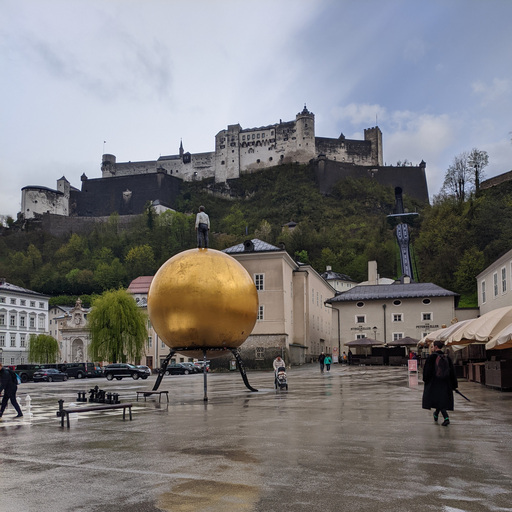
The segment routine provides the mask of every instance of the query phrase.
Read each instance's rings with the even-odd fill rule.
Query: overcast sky
[[[63,174],[75,188],[81,188],[80,175],[101,178],[101,154],[114,153],[119,161],[156,160],[160,155],[177,154],[181,138],[186,152],[214,151],[214,134],[233,123],[248,128],[292,120],[305,105],[315,114],[316,136],[363,139],[363,130],[377,123],[383,133],[384,160],[388,165],[406,159],[416,164],[425,159],[430,196],[438,193],[447,168],[457,154],[476,148],[489,152],[488,177],[512,170],[512,38],[511,34],[512,0],[61,0],[0,0],[0,214],[16,216],[20,209],[22,186],[38,185],[56,189],[56,182]]]

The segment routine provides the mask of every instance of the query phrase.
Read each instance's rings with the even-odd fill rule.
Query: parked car
[[[107,380],[111,380],[114,378],[120,380],[125,377],[132,377],[135,381],[139,378],[146,379],[149,377],[149,373],[145,370],[138,367],[134,365],[125,363],[115,363],[107,365],[104,369],[104,374]]]
[[[98,363],[86,362],[77,362],[73,363],[67,363],[59,364],[58,367],[59,370],[67,373],[68,377],[73,377],[77,379],[81,379],[87,377],[99,377],[103,376],[102,369]]]
[[[183,363],[173,363],[168,366],[165,374],[168,375],[187,375],[193,372],[192,371],[188,366],[187,366]]]
[[[64,381],[68,380],[68,376],[66,373],[62,372],[57,369],[53,368],[45,368],[34,372],[33,377],[34,382],[46,381],[47,382],[60,381]]]
[[[25,383],[32,379],[35,372],[42,369],[42,365],[34,364],[20,364],[15,367],[15,371],[19,376],[22,383]]]
[[[193,363],[199,370],[200,373],[203,373],[204,361],[198,361]],[[206,371],[209,372],[210,370],[210,361],[207,361],[206,364]]]
[[[190,369],[190,373],[198,373],[202,372],[202,369],[198,368],[194,363],[190,362],[182,362],[184,363],[179,363],[186,366]]]
[[[151,376],[151,370],[148,366],[144,365],[137,365],[137,369],[138,368],[142,370],[146,373],[148,377]]]

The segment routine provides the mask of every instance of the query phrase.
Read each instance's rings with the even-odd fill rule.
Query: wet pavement
[[[136,391],[151,389],[155,379],[111,381],[96,379],[20,385],[18,397],[25,416],[17,421],[10,405],[0,423],[0,510],[35,511],[141,512],[336,511],[448,511],[453,512],[512,511],[512,394],[461,380],[459,389],[473,401],[467,402],[458,396],[449,427],[434,423],[431,412],[421,409],[422,384],[416,374],[408,375],[406,368],[333,366],[330,374],[320,374],[318,366],[308,365],[288,371],[289,392],[274,391],[271,372],[249,372],[249,382],[260,391],[253,394],[245,388],[238,372],[208,375],[208,403],[203,400],[203,375],[165,376],[160,389],[169,391],[169,403],[156,397],[136,400]],[[120,393],[121,402],[133,402],[133,421],[123,421],[121,411],[76,414],[69,428],[62,428],[56,414],[59,399],[64,399],[66,406],[76,401],[78,391],[87,391],[97,383],[103,390]]]

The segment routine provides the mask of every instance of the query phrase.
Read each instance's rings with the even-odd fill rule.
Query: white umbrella
[[[478,318],[472,320],[463,326],[463,328],[456,331],[446,339],[446,345],[465,345],[473,343],[487,343],[494,336],[510,324],[512,323],[512,306],[501,308],[490,311]]]
[[[512,323],[507,326],[504,329],[494,336],[491,339],[486,345],[487,350],[512,348]]]
[[[446,328],[442,328],[435,331],[433,331],[422,337],[418,343],[421,346],[428,345],[435,340],[436,336],[444,330]]]

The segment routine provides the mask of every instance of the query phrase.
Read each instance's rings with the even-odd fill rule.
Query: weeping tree
[[[56,363],[60,353],[59,345],[57,340],[51,336],[43,334],[37,335],[32,334],[29,339],[29,353],[28,357],[31,362],[45,364]]]
[[[88,315],[88,326],[90,330],[91,340],[89,347],[89,352],[93,360],[97,360],[117,362],[126,360],[133,361],[141,358],[144,352],[145,343],[147,339],[146,314],[139,308],[131,295],[123,289],[112,291],[107,291],[93,301],[91,312]]]

